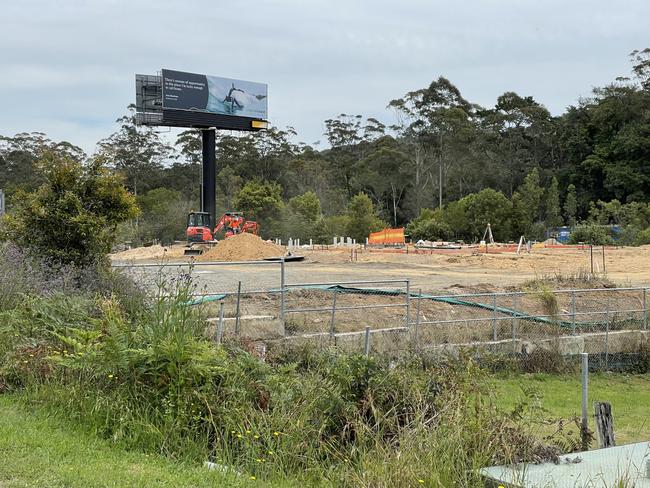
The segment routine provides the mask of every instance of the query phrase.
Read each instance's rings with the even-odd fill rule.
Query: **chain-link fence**
[[[649,346],[647,288],[599,288],[601,289],[543,290],[524,292],[490,293],[450,295],[428,295],[420,292],[414,300],[415,316],[411,323],[416,348],[436,348],[454,353],[462,348],[478,348],[490,352],[526,355],[542,350],[566,356],[587,352],[606,369],[627,367],[635,361]]]
[[[586,352],[602,358],[607,367],[629,359],[649,346],[647,288],[612,288],[502,292],[496,293],[434,294],[412,289],[409,279],[317,282],[296,282],[291,280],[291,266],[283,261],[259,261],[255,262],[203,262],[175,264],[116,264],[152,293],[166,282],[189,275],[193,283],[193,303],[203,303],[213,323],[221,323],[222,333],[234,333],[252,339],[281,339],[320,341],[353,350],[364,350],[366,339],[365,327],[369,327],[370,350],[396,353],[409,348],[438,350],[454,353],[465,347],[499,353],[529,354],[540,349],[571,355]]]

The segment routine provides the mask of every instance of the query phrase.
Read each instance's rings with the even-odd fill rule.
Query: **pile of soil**
[[[134,248],[112,254],[111,257],[114,260],[122,260],[126,261],[131,260],[136,260],[159,259],[165,257],[169,252],[169,248],[164,247],[157,244],[151,246]]]
[[[266,258],[279,257],[283,256],[285,252],[283,248],[273,243],[265,241],[255,235],[248,233],[243,233],[228,238],[221,241],[216,245],[199,256],[195,259],[202,261],[239,261],[258,260]]]

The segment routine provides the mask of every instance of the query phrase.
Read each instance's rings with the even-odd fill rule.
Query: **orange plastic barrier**
[[[394,229],[385,229],[381,231],[369,234],[368,243],[371,245],[401,244],[405,244],[404,228],[398,228]]]

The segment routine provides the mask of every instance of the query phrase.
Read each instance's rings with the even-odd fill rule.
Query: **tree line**
[[[497,240],[515,240],[521,235],[536,239],[543,238],[548,229],[567,224],[594,233],[594,226],[620,226],[626,243],[639,243],[650,224],[650,48],[631,53],[632,69],[629,77],[620,77],[555,116],[533,97],[505,91],[490,108],[469,101],[451,81],[441,76],[428,86],[387,102],[396,122],[391,124],[358,115],[341,114],[324,122],[327,148],[301,143],[294,128],[271,128],[265,132],[246,134],[218,133],[216,150],[219,211],[240,210],[261,222],[264,237],[328,240],[334,235],[348,235],[362,240],[370,230],[387,226],[407,226],[412,238],[478,240],[489,221]],[[119,129],[98,143],[97,153],[90,157],[72,143],[51,141],[41,132],[0,138],[0,188],[4,188],[10,205],[17,190],[34,190],[43,182],[42,157],[43,151],[58,153],[78,161],[98,160],[123,174],[127,188],[135,195],[142,213],[118,229],[120,240],[136,242],[182,238],[186,211],[198,208],[201,168],[201,134],[192,130],[181,132],[171,145],[152,128],[136,126],[133,105],[119,121]]]

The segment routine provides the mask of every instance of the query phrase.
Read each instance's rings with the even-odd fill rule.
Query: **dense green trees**
[[[322,151],[298,141],[293,128],[272,128],[265,132],[244,134],[219,133],[217,139],[217,211],[240,210],[261,221],[264,236],[330,239],[332,234],[347,234],[350,201],[361,192],[368,197],[378,218],[392,226],[410,225],[411,235],[423,238],[451,238],[476,239],[487,218],[494,219],[495,233],[505,239],[544,238],[548,229],[564,224],[572,226],[584,221],[602,222],[604,213],[593,213],[599,202],[646,205],[650,200],[650,49],[632,52],[632,78],[620,78],[568,108],[562,115],[554,116],[534,97],[505,91],[490,108],[470,102],[451,81],[441,76],[424,88],[409,92],[387,104],[396,117],[393,126],[359,115],[342,114],[324,121],[324,136],[329,146]],[[200,196],[201,151],[199,130],[182,131],[172,144],[150,128],[136,126],[132,106],[127,115],[119,119],[118,131],[99,142],[99,155],[125,176],[128,189],[140,197],[159,187],[174,191],[178,199],[173,209],[198,208]],[[33,165],[45,149],[81,161],[86,155],[72,144],[50,142],[42,133],[0,137],[0,187],[7,192],[10,206],[17,189],[32,190],[44,181]],[[149,224],[155,214],[145,211],[138,223],[140,239],[165,238],[178,234]],[[645,229],[644,219],[609,217],[606,224],[634,228],[627,238]],[[319,211],[306,214],[303,207],[309,203],[313,211],[317,200]],[[434,219],[421,209],[438,209]],[[158,194],[166,202],[172,193]]]

